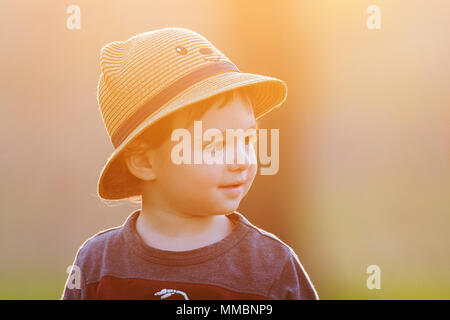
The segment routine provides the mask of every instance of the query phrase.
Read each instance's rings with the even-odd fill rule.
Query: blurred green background
[[[446,0],[420,1],[381,0],[211,1],[136,1],[49,1],[0,0],[0,99],[1,180],[0,201],[0,299],[60,299],[67,278],[66,268],[72,263],[78,248],[86,239],[101,230],[121,224],[136,207],[126,204],[110,207],[96,197],[97,180],[102,168],[113,149],[103,125],[96,101],[100,48],[108,42],[127,39],[134,34],[168,26],[187,27],[205,36],[243,71],[274,76],[285,80],[289,87],[288,98],[282,107],[259,121],[260,128],[280,128],[280,170],[275,176],[257,176],[250,191],[239,209],[251,222],[276,235],[296,251],[322,299],[450,299],[450,92],[448,87],[450,82],[450,3]],[[366,26],[367,6],[377,4],[381,10],[381,30],[369,30]],[[81,11],[81,29],[69,30],[66,26],[68,5],[77,4]],[[374,264],[381,268],[381,289],[368,290],[366,267]]]

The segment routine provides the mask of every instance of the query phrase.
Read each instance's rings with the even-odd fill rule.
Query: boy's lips
[[[244,188],[244,183],[240,182],[236,183],[226,185],[220,186],[219,185],[219,189],[226,193],[228,195],[234,197],[238,196],[243,192]]]
[[[243,185],[247,181],[242,180],[240,181],[238,181],[231,183],[219,186],[221,188],[222,188],[239,187]]]

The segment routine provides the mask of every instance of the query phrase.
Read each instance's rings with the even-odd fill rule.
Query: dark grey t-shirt
[[[122,226],[102,231],[85,241],[77,253],[71,274],[67,280],[61,299],[191,299],[243,300],[272,299],[279,300],[318,299],[317,292],[294,251],[274,235],[253,225],[240,213],[236,211],[227,215],[236,225],[231,233],[223,239],[210,245],[187,251],[167,251],[148,246],[141,238],[136,230],[136,220],[141,210],[136,210],[130,215]]]

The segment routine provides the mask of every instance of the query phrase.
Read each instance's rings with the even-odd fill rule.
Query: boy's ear
[[[142,180],[148,181],[155,180],[156,176],[154,169],[152,165],[153,159],[152,157],[153,155],[150,149],[149,151],[143,152],[133,153],[126,157],[125,158],[125,162],[129,170],[133,175]]]

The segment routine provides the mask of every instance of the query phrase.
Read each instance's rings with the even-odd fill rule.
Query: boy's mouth
[[[234,198],[241,195],[244,191],[244,187],[245,181],[238,181],[232,183],[219,186],[219,189],[229,196]]]
[[[243,183],[235,183],[233,184],[219,186],[219,189],[226,193],[228,196],[235,197],[239,196],[244,190]]]
[[[244,181],[238,181],[240,182],[236,182],[224,185],[218,186],[221,188],[237,188],[241,186],[246,182]]]

